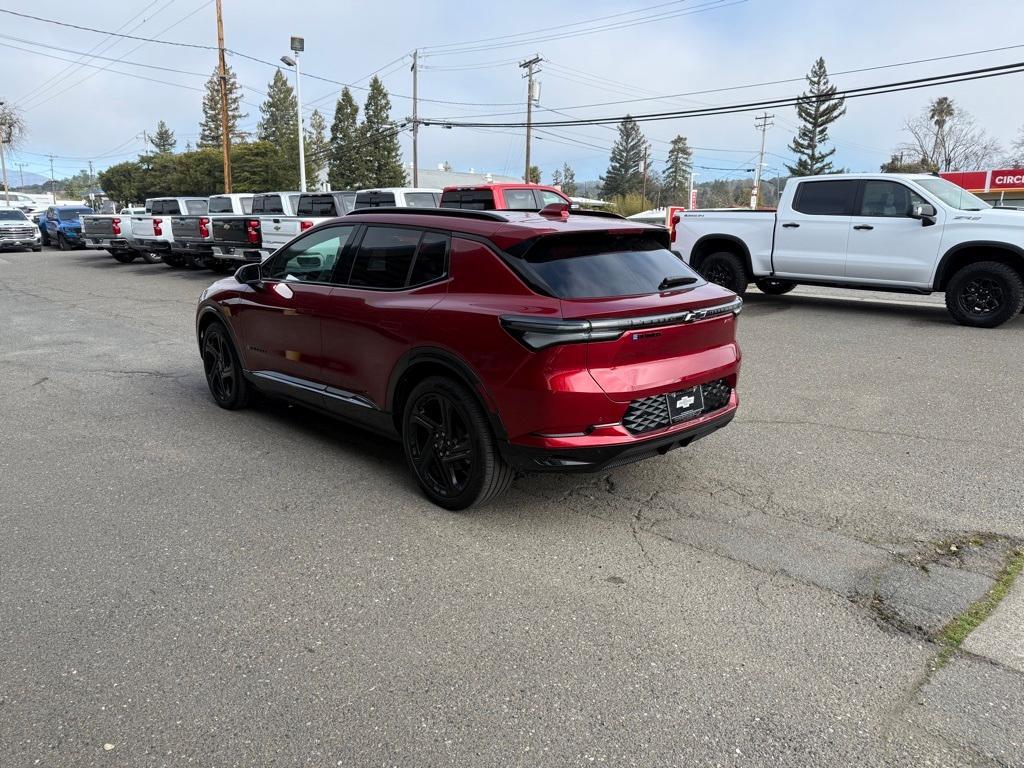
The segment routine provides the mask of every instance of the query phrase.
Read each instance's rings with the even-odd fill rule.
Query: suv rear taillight
[[[162,236],[162,218],[152,218],[153,228],[153,234],[156,236]]]
[[[261,225],[259,219],[254,219],[250,220],[247,220],[246,225],[247,239],[250,244],[256,245],[260,243],[260,229]]]
[[[209,218],[201,217],[199,220],[199,236],[204,239],[209,238],[210,234],[209,228],[210,220]]]
[[[304,220],[300,222],[300,232],[303,232],[313,227],[314,223],[312,221]]]
[[[121,235],[121,218],[113,218],[111,222],[112,232],[113,235]]]

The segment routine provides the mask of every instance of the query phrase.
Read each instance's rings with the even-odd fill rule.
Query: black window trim
[[[452,238],[461,235],[446,229],[398,224],[360,224],[361,229],[357,234],[357,238],[353,243],[355,253],[349,264],[349,272],[344,282],[332,282],[336,287],[354,290],[365,290],[386,293],[392,293],[415,290],[442,282],[450,279],[450,255]],[[409,280],[419,255],[419,250],[422,243],[423,234],[430,232],[444,235],[447,239],[447,243],[444,261],[444,269],[442,275],[432,280],[417,284],[391,288],[371,286],[352,285],[350,281],[361,246],[366,233],[369,228],[382,229],[407,229],[419,231],[420,235],[413,258],[410,263],[405,280]]]
[[[859,210],[859,202],[861,198],[863,186],[863,180],[853,179],[815,179],[800,182],[791,206],[794,212],[806,216],[837,216],[850,217],[855,215],[855,211]],[[806,189],[810,186],[816,184],[843,184],[841,183],[854,184],[854,193],[851,199],[850,208],[846,213],[809,213],[798,208]]]

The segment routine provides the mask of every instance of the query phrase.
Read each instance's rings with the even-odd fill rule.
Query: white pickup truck
[[[677,213],[672,222],[673,250],[705,277],[742,295],[751,281],[764,293],[782,295],[800,284],[925,294],[944,291],[947,310],[959,324],[977,327],[996,327],[1018,316],[1024,306],[1024,211],[994,208],[957,185],[935,176],[912,174],[845,174],[789,179],[777,211],[743,210],[693,210]]]
[[[132,239],[132,216],[146,214],[145,207],[127,207],[114,214],[90,214],[81,216],[83,242],[86,246],[108,251],[114,259],[122,263],[131,263],[141,253],[134,249]],[[160,260],[147,252],[142,252],[143,257],[153,263]]]
[[[163,261],[170,266],[177,268],[187,266],[203,266],[219,272],[227,269],[234,263],[217,257],[213,255],[213,221],[219,217],[251,214],[253,197],[251,193],[230,193],[211,196],[208,200],[208,213],[177,215],[171,217],[171,252],[164,254]]]
[[[169,197],[148,199],[145,203],[145,214],[131,216],[132,244],[136,250],[146,253],[169,253],[173,239],[171,217],[186,214],[202,214],[208,211],[208,199],[201,197]]]

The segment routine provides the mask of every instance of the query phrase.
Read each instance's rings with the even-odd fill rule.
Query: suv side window
[[[532,189],[505,189],[504,194],[506,209],[511,210],[537,210],[538,204]]]
[[[446,258],[450,240],[448,235],[432,232],[423,232],[408,283],[410,287],[426,284],[443,277],[446,271]]]
[[[356,256],[349,282],[353,286],[388,289],[405,288],[422,231],[413,229],[371,226],[367,228]]]
[[[862,200],[858,215],[873,217],[909,217],[913,204],[926,202],[922,198],[907,187],[897,182],[882,180],[867,180],[864,185]]]
[[[351,237],[355,226],[346,226],[326,227],[315,231],[278,252],[265,262],[261,269],[261,275],[264,279],[273,280],[326,283],[330,282],[332,273],[339,258]]]
[[[800,183],[793,204],[793,209],[799,212],[810,215],[825,215],[852,216],[858,181],[854,180],[836,180],[834,181],[813,181]]]

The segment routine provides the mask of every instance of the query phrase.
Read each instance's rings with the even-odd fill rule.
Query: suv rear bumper
[[[513,444],[506,444],[503,451],[505,458],[513,467],[524,472],[598,472],[666,453],[676,448],[683,447],[722,428],[730,423],[739,408],[734,394],[728,406],[719,411],[677,426],[647,439],[636,438],[618,443],[589,447],[584,444],[586,438],[580,438],[580,447],[564,448],[546,448]]]

